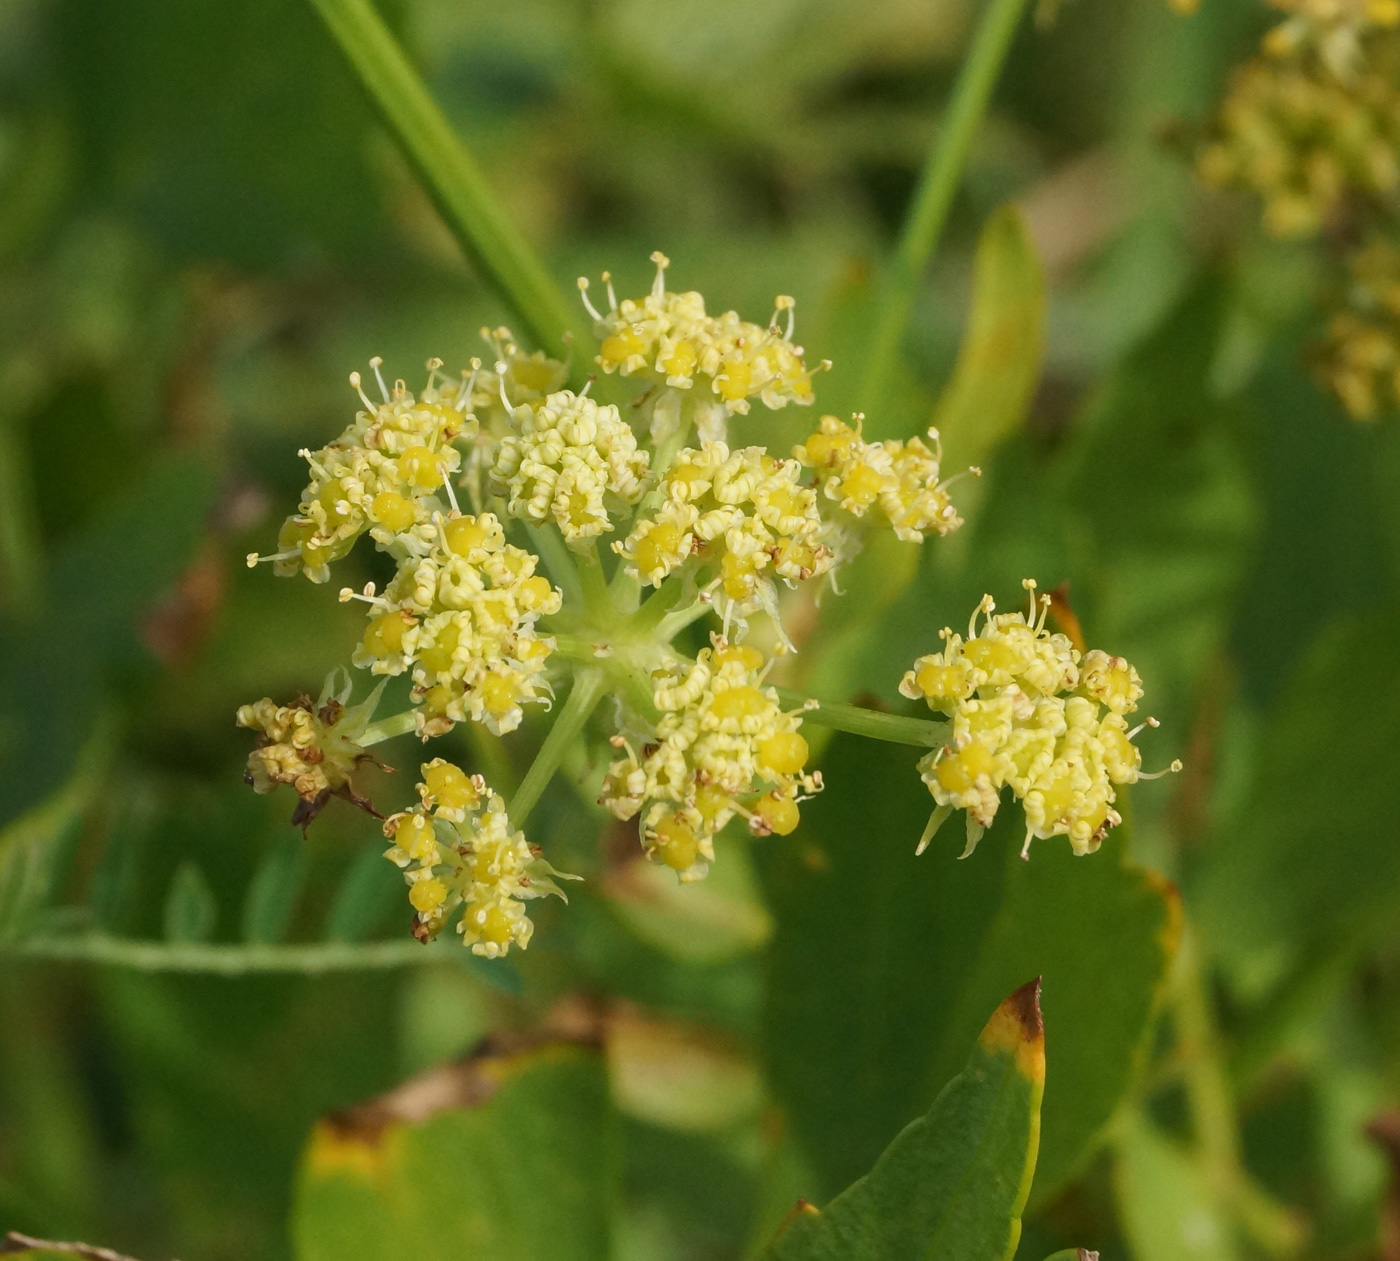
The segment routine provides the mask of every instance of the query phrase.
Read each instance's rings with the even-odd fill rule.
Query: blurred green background
[[[547,908],[529,954],[490,967],[469,961],[231,977],[51,957],[85,933],[136,943],[400,941],[408,913],[373,820],[336,801],[300,841],[286,799],[245,789],[239,703],[316,691],[359,634],[360,617],[323,589],[245,569],[243,555],[268,548],[303,479],[297,448],[320,445],[353,415],[347,373],[375,353],[412,384],[430,354],[460,365],[509,313],[471,272],[308,7],[286,0],[8,0],[0,6],[0,1104],[0,1228],[98,1240],[145,1258],[256,1261],[293,1256],[297,1161],[316,1120],[463,1053],[489,1031],[527,1028],[569,994],[605,1010],[611,1101],[597,1160],[617,1163],[615,1256],[632,1261],[748,1256],[796,1195],[825,1196],[861,1171],[960,1060],[995,999],[952,1018],[970,963],[957,917],[968,887],[1001,877],[1014,826],[958,867],[952,840],[912,859],[927,799],[907,759],[834,741],[825,764],[834,786],[793,838],[727,854],[706,887],[662,884],[567,783],[555,784],[531,827],[557,864],[589,878],[569,908]],[[384,11],[513,216],[562,282],[609,267],[633,293],[648,284],[653,248],[673,258],[672,282],[760,321],[789,292],[809,359],[833,358],[814,411],[748,419],[739,436],[782,446],[824,411],[866,410],[878,437],[926,428],[964,330],[978,230],[1004,200],[1019,203],[1049,281],[1046,363],[1028,420],[962,489],[967,529],[926,546],[912,583],[811,667],[823,695],[895,703],[899,674],[988,590],[1009,606],[1026,574],[1069,592],[1090,641],[1135,662],[1164,729],[1144,739],[1150,766],[1184,757],[1186,773],[1136,790],[1124,835],[1084,861],[1038,846],[1043,918],[1008,968],[1046,969],[1051,1086],[1077,1015],[1055,1024],[1052,948],[1112,972],[1123,956],[1074,898],[1127,898],[1125,857],[1180,884],[1205,1013],[1142,995],[1094,1114],[1058,1130],[1053,1183],[1038,1184],[1022,1256],[1085,1243],[1111,1258],[1379,1257],[1388,1165],[1363,1127],[1400,1102],[1400,654],[1397,650],[1400,436],[1394,417],[1362,429],[1314,386],[1302,365],[1325,281],[1315,248],[1267,241],[1251,203],[1202,190],[1190,176],[1189,139],[1271,17],[1259,0],[1211,0],[1186,20],[1158,0],[1077,0],[1019,35],[917,307],[898,381],[882,401],[859,398],[864,284],[889,250],[980,6],[967,0],[513,0],[509,5],[402,0]],[[826,1062],[820,1010],[785,1020],[803,986],[841,985],[858,957],[885,1004],[855,1022],[873,1062]],[[522,774],[538,727],[501,745],[454,733],[441,751],[506,778]],[[824,853],[851,881],[805,902],[799,873]],[[1201,1082],[1222,1088],[1227,1136],[1213,1139]],[[376,801],[402,804],[411,778],[377,782]],[[406,772],[417,756],[402,740],[384,755]]]

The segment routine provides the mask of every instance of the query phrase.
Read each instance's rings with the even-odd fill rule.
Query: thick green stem
[[[574,553],[578,560],[578,570],[581,578],[584,606],[590,622],[596,627],[603,629],[611,628],[617,622],[617,613],[602,566],[602,562],[594,540],[589,540],[584,549]]]
[[[850,733],[891,742],[933,749],[946,742],[951,736],[951,724],[883,713],[853,705],[823,701],[819,701],[803,715],[806,721]],[[786,706],[794,708],[804,705],[809,699],[799,692],[784,688],[776,688],[780,701]]]
[[[549,732],[525,778],[509,804],[508,812],[513,825],[520,827],[545,789],[570,745],[581,733],[586,723],[605,691],[605,676],[602,669],[579,669],[568,698]]]
[[[535,341],[558,355],[572,334],[580,374],[591,355],[592,333],[580,307],[566,299],[534,252],[504,211],[479,167],[447,122],[416,71],[369,0],[310,0],[404,151],[452,232],[465,250],[516,312]]]
[[[533,548],[543,562],[548,575],[563,592],[565,604],[581,605],[583,601],[583,584],[575,558],[557,530],[549,525],[538,525],[527,522],[525,526]]]
[[[931,149],[898,243],[897,251],[880,286],[875,307],[877,321],[866,360],[863,396],[873,408],[882,398],[907,329],[917,287],[941,235],[974,138],[1028,0],[990,0],[961,71],[943,121]]]

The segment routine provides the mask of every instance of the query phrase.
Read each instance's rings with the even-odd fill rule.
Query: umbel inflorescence
[[[1291,239],[1327,238],[1346,243],[1346,274],[1337,278],[1333,317],[1313,356],[1316,372],[1356,420],[1369,420],[1400,405],[1400,331],[1394,294],[1400,211],[1400,0],[1268,0],[1286,16],[1265,35],[1260,52],[1235,71],[1210,136],[1197,157],[1197,170],[1208,183],[1249,189],[1263,200],[1263,226],[1274,236]]]
[[[373,743],[411,731],[425,741],[470,721],[502,736],[564,697],[536,760],[509,805],[482,780],[438,757],[422,765],[418,806],[387,818],[388,855],[406,874],[415,936],[426,942],[452,923],[473,951],[493,958],[530,941],[529,899],[563,894],[562,879],[520,828],[561,759],[599,709],[614,718],[599,803],[621,820],[635,819],[644,853],[690,882],[707,874],[718,831],[737,819],[756,837],[792,833],[804,802],[823,788],[802,729],[806,719],[841,727],[844,708],[781,692],[767,681],[775,658],[795,649],[783,624],[785,594],[807,583],[828,584],[873,530],[888,530],[911,547],[962,524],[942,476],[939,437],[866,441],[861,418],[822,417],[791,452],[729,444],[730,417],[814,402],[813,373],[794,337],[793,300],[780,297],[766,326],[708,312],[701,294],[666,289],[667,259],[655,254],[656,281],[645,298],[619,301],[606,274],[607,310],[596,309],[579,281],[601,343],[596,363],[623,405],[566,389],[567,365],[520,349],[506,329],[482,332],[492,355],[450,379],[433,359],[421,391],[386,382],[372,360],[377,399],[351,374],[362,407],[339,437],[305,457],[311,479],[269,557],[276,573],[320,582],[366,533],[396,569],[387,586],[339,593],[366,606],[366,625],[352,664],[380,679],[366,700],[351,706],[349,676],[337,671],[321,698],[280,706],[268,699],[240,708],[237,722],[259,733],[246,778],[260,792],[288,783],[300,797],[294,821],[304,824],[335,794],[372,809],[352,784]],[[984,625],[916,663],[902,687],[949,716],[946,726],[882,715],[892,738],[931,746],[921,766],[935,803],[929,834],[954,807],[967,810],[971,842],[993,819],[1003,787],[1024,801],[1030,837],[1064,834],[1084,853],[1115,823],[1114,787],[1141,777],[1127,719],[1141,692],[1131,666],[1098,652],[1082,657],[1035,614],[993,617],[987,600]],[[374,722],[386,681],[406,675],[409,708]]]

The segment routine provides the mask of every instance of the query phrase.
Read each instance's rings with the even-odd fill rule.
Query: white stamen
[[[616,313],[618,306],[618,302],[613,284],[611,273],[605,270],[602,274],[602,278],[607,288],[610,308],[611,312]]]
[[[603,317],[592,304],[588,294],[589,282],[588,277],[580,276],[577,282],[582,301],[587,311],[595,322],[602,322]]]
[[[1153,773],[1139,773],[1138,780],[1154,780],[1170,774],[1179,773],[1183,767],[1183,763],[1178,759],[1172,762],[1168,767],[1160,771]]]
[[[665,291],[665,270],[669,265],[670,260],[659,251],[655,251],[648,257],[657,265],[657,273],[652,285],[651,296],[653,300],[659,303],[664,297]]]
[[[366,408],[371,411],[375,410],[375,406],[362,388],[362,381],[359,372],[351,372],[349,376],[349,381],[351,385],[358,393]]]
[[[250,569],[256,567],[257,564],[267,562],[277,562],[285,560],[300,558],[300,548],[268,555],[261,555],[255,552],[248,554],[246,558],[247,565]]]
[[[382,357],[376,356],[370,359],[369,363],[374,373],[385,402],[388,402],[390,397],[384,379],[380,370],[382,363]]]

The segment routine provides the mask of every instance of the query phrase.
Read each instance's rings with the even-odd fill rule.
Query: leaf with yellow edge
[[[870,1171],[818,1213],[801,1204],[769,1249],[767,1261],[948,1261],[1003,1261],[1014,1255],[1021,1233],[1021,1215],[1029,1194],[1037,1154],[1045,1070],[1044,1034],[1037,979],[1017,990],[998,1007],[983,1030],[962,1073],[949,1082],[926,1115],[912,1122],[895,1138]]]
[[[982,462],[1024,422],[1039,376],[1044,348],[1046,288],[1043,270],[1019,208],[1009,203],[996,210],[983,227],[976,254],[972,307],[955,370],[935,409],[934,422],[944,442],[944,467],[951,471]]]
[[[619,1176],[614,1125],[601,1058],[592,1046],[557,1041],[512,1053],[484,1054],[413,1079],[386,1096],[319,1123],[304,1155],[292,1221],[298,1261],[507,1261],[604,1261],[610,1254],[609,1218]]]

